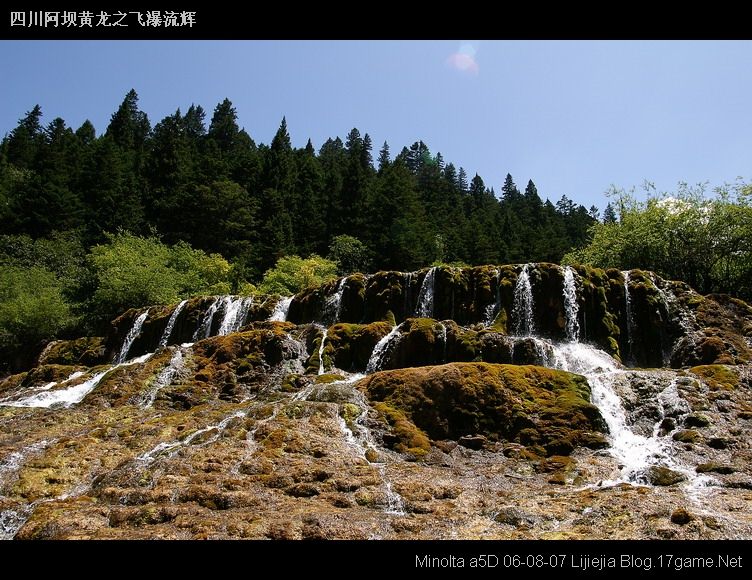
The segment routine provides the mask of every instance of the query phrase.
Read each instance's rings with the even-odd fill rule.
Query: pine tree
[[[118,110],[112,115],[111,120],[106,132],[121,149],[125,150],[140,151],[143,147],[150,133],[150,125],[147,115],[138,109],[138,96],[135,90],[131,89],[126,95]]]
[[[211,120],[208,132],[208,138],[215,142],[222,153],[226,154],[232,151],[239,133],[240,129],[237,123],[237,113],[230,100],[226,98],[216,106]]]
[[[608,202],[604,211],[603,218],[603,223],[609,224],[617,222],[617,217],[616,212],[611,202]]]
[[[20,168],[27,169],[32,168],[40,147],[43,142],[43,136],[41,124],[42,111],[40,105],[35,105],[32,110],[27,112],[24,118],[20,119],[18,125],[10,134],[6,142],[6,157],[8,162]]]
[[[464,168],[460,167],[458,176],[457,185],[459,191],[464,192],[468,191],[468,186],[467,175]]]
[[[378,162],[378,170],[380,174],[391,164],[390,157],[390,152],[388,143],[385,141],[379,153]]]
[[[512,178],[511,174],[507,173],[504,184],[502,187],[502,199],[510,203],[519,201],[520,193]]]

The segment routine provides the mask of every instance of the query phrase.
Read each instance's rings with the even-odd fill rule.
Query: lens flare
[[[463,42],[460,46],[458,51],[450,55],[446,61],[447,65],[458,71],[469,74],[477,75],[479,72],[479,66],[475,58],[477,51],[477,49],[474,43],[467,42]]]

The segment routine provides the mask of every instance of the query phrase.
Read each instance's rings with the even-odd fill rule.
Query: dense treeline
[[[302,149],[293,148],[284,118],[270,145],[258,144],[237,123],[237,113],[228,99],[217,105],[209,121],[200,105],[167,117],[152,127],[145,113],[139,110],[136,91],[129,92],[100,137],[88,121],[74,131],[60,117],[43,126],[41,108],[35,106],[3,141],[0,150],[0,214],[5,234],[25,234],[34,239],[48,238],[57,232],[74,232],[85,248],[105,241],[107,234],[122,230],[141,235],[157,235],[168,244],[184,242],[197,249],[223,255],[233,266],[234,284],[256,280],[283,255],[327,254],[336,235],[352,235],[366,247],[371,269],[414,269],[438,261],[474,264],[525,261],[559,261],[567,250],[584,242],[595,214],[563,197],[555,204],[541,199],[532,180],[521,192],[508,174],[499,199],[478,174],[470,180],[463,169],[446,162],[420,141],[392,156],[385,142],[374,164],[371,138],[354,128],[345,139],[328,139],[317,151],[310,142]]]

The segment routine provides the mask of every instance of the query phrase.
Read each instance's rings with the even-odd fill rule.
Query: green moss
[[[739,376],[735,370],[727,366],[721,365],[703,365],[690,368],[690,372],[699,377],[713,390],[733,390],[738,386],[740,381]]]
[[[45,348],[38,364],[47,364],[70,365],[83,364],[89,366],[105,363],[105,339],[101,337],[85,337],[73,340],[54,341]]]
[[[398,441],[393,446],[396,451],[403,453],[409,453],[417,457],[423,457],[430,449],[430,442],[425,433],[421,430],[411,421],[407,417],[404,412],[394,408],[385,403],[381,402],[374,405],[374,407],[384,418],[391,428]]]
[[[329,384],[340,381],[344,380],[344,377],[342,375],[333,373],[325,373],[327,374],[318,375],[315,380],[316,384]]]
[[[502,365],[482,363],[455,363],[436,367],[412,368],[382,372],[363,379],[359,384],[372,400],[384,403],[391,408],[400,410],[432,439],[456,439],[464,435],[483,434],[492,439],[504,439],[528,445],[541,445],[549,455],[569,454],[577,445],[594,443],[594,438],[588,436],[594,431],[605,431],[606,427],[597,409],[589,402],[590,390],[584,377],[561,371],[532,366]]]
[[[363,411],[359,406],[352,403],[345,403],[340,406],[340,410],[339,415],[344,419],[346,424],[347,424],[348,428],[353,429],[355,421],[359,418]]]
[[[297,391],[297,380],[300,375],[291,373],[286,375],[281,382],[280,391],[289,393]]]
[[[333,325],[328,332],[325,354],[330,358],[331,362],[336,368],[348,371],[364,371],[376,343],[391,330],[391,326],[385,322],[376,322],[368,325],[341,323]],[[316,355],[316,372],[318,369],[318,361]]]

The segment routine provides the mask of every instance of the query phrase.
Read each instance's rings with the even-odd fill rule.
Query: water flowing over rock
[[[318,353],[319,361],[319,365],[318,374],[322,376],[325,372],[324,351],[328,330],[327,328],[324,328],[321,336],[319,349]]]
[[[230,333],[239,331],[245,322],[249,310],[253,303],[253,297],[233,297],[229,296],[223,298],[223,317],[217,335],[226,335]]]
[[[323,316],[322,318],[325,320],[333,323],[339,320],[341,313],[341,308],[343,295],[347,281],[347,277],[343,277],[339,282],[333,295],[326,300]]]
[[[383,362],[384,358],[388,353],[394,342],[399,340],[400,336],[400,332],[401,324],[393,327],[391,331],[380,340],[376,345],[366,367],[366,372],[371,373],[379,370]]]
[[[279,300],[272,313],[269,319],[271,321],[276,321],[283,322],[287,320],[288,313],[293,297],[284,297]]]
[[[484,325],[488,327],[492,326],[499,314],[502,308],[501,293],[501,286],[500,271],[497,269],[494,274],[495,290],[495,301],[486,307],[484,321]]]
[[[175,348],[174,352],[167,365],[157,376],[150,388],[143,395],[139,401],[139,405],[145,408],[152,406],[160,390],[170,385],[177,376],[183,372],[185,365],[185,356],[189,354],[190,344],[183,347],[179,347]],[[186,355],[183,354],[185,349]]]
[[[535,333],[533,307],[533,301],[532,287],[529,274],[529,265],[525,264],[519,274],[515,288],[514,295],[513,318],[515,322],[515,333],[519,336],[530,336]]]
[[[103,337],[81,337],[46,345],[33,367],[0,380],[0,538],[269,538],[273,539],[374,538],[752,538],[749,492],[752,487],[752,355],[752,306],[722,295],[701,296],[683,283],[664,280],[652,273],[538,263],[351,275],[287,297],[206,296],[122,313]]]
[[[131,329],[128,333],[118,354],[115,359],[115,363],[122,363],[125,361],[133,343],[140,333],[144,323],[149,314],[149,310],[147,309],[136,319]]]
[[[567,341],[572,342],[578,342],[580,329],[578,320],[579,304],[577,298],[577,288],[575,280],[575,272],[571,266],[566,266],[564,276],[564,304],[566,320],[565,324]]]
[[[419,317],[431,318],[434,314],[434,304],[435,282],[437,268],[433,267],[427,272],[423,280],[418,298],[418,304],[416,314]]]
[[[160,337],[159,347],[162,348],[166,347],[172,334],[174,327],[178,317],[185,306],[188,300],[182,300],[172,312],[169,319],[161,338]]]
[[[222,300],[220,297],[216,297],[209,308],[204,314],[197,327],[192,340],[195,341],[207,338],[211,335],[211,331],[213,322]]]

